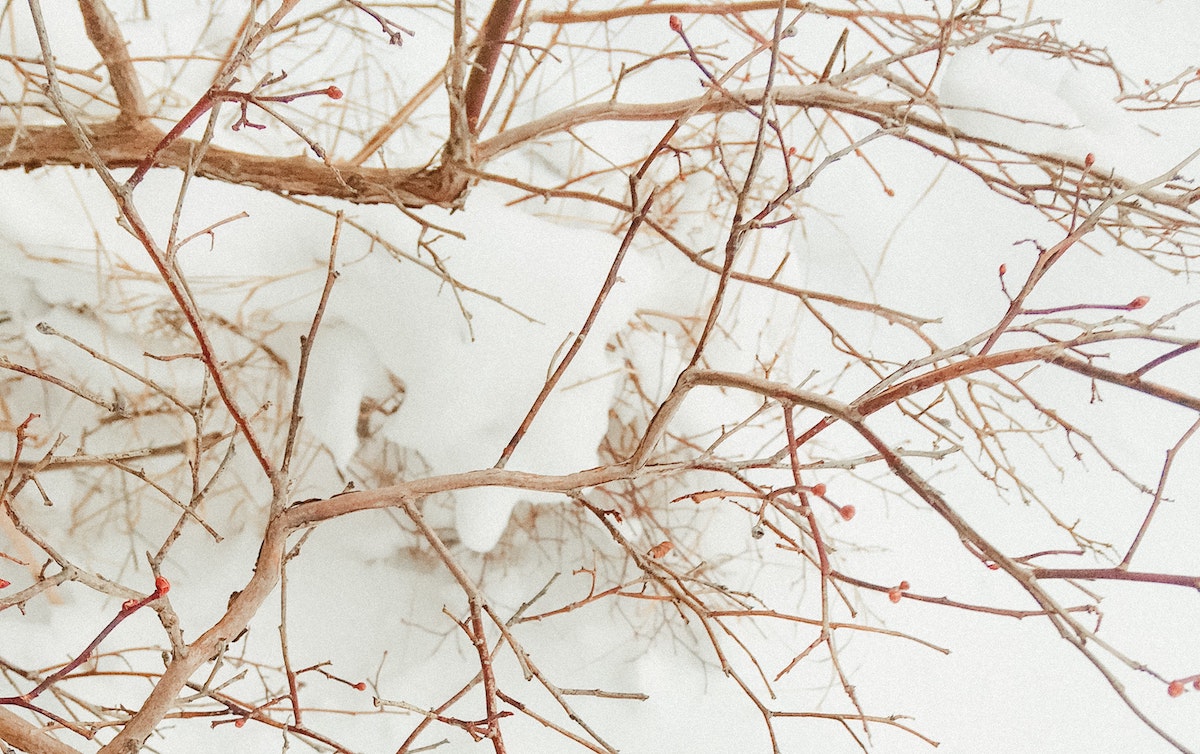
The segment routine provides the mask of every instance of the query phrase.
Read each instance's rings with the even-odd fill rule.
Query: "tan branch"
[[[727,16],[756,11],[777,10],[782,4],[777,0],[752,0],[747,2],[704,3],[692,2],[658,3],[612,8],[590,11],[542,11],[531,15],[530,22],[564,25],[586,23],[600,23],[643,15],[704,15]],[[805,10],[815,15],[847,19],[870,18],[908,23],[924,22],[931,24],[942,24],[946,19],[915,15],[907,12],[891,12],[874,10],[840,9],[817,6],[804,0],[784,0],[783,7],[794,10]]]
[[[148,116],[146,99],[135,70],[122,31],[103,0],[79,0],[79,5],[88,37],[100,55],[107,70],[121,113],[118,120],[142,119]]]
[[[659,103],[624,103],[608,101],[565,108],[507,130],[478,144],[475,153],[478,160],[482,161],[522,143],[551,133],[562,132],[587,123],[615,121],[670,121],[694,114],[713,114],[745,110],[745,106],[762,106],[764,99],[763,89],[733,92],[731,97],[714,97],[706,93],[698,97]],[[771,103],[776,106],[803,107],[842,111],[854,114],[867,113],[897,118],[907,106],[904,102],[875,100],[854,94],[826,84],[777,87],[772,90]]]
[[[0,707],[0,739],[19,750],[36,754],[79,754],[78,750],[54,738],[39,727],[32,724],[6,708]]]
[[[377,168],[339,167],[336,173],[321,161],[302,156],[288,158],[251,154],[210,146],[195,173],[201,177],[278,193],[325,196],[361,204],[389,204],[398,201],[408,206],[444,205],[452,203],[466,187],[466,179],[447,170],[422,168],[391,170]],[[66,126],[28,128],[0,127],[0,143],[10,144],[12,148],[0,155],[0,169],[34,169],[50,165],[92,167],[89,158]],[[145,121],[135,124],[111,121],[89,126],[88,131],[95,152],[109,169],[135,168],[162,140],[163,132]],[[178,139],[156,156],[156,164],[186,170],[199,143],[189,139]]]

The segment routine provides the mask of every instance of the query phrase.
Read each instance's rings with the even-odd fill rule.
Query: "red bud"
[[[326,95],[330,98],[335,100],[343,98],[343,93],[341,89],[336,86],[330,85],[326,90]]]
[[[852,505],[847,505],[839,507],[839,512],[842,518],[847,521],[851,520],[856,515],[856,508]]]
[[[683,29],[682,22],[678,16],[673,14],[669,16],[669,25],[671,30],[678,34],[683,34]]]

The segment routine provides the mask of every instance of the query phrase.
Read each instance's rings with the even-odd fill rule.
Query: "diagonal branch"
[[[472,133],[478,133],[479,121],[487,91],[496,67],[504,41],[520,4],[520,0],[495,0],[481,30],[479,46],[468,80],[464,99],[468,124]]]
[[[118,24],[103,0],[78,0],[87,35],[101,57],[107,70],[120,110],[119,120],[133,120],[145,118],[149,116],[145,95],[133,65],[129,51]]]

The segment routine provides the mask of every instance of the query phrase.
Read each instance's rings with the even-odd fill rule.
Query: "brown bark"
[[[413,208],[429,205],[451,206],[461,196],[467,185],[467,178],[449,167],[390,169],[326,165],[321,161],[303,155],[289,158],[250,154],[210,145],[196,173],[202,177],[279,193],[325,196],[361,204],[399,203]],[[66,126],[0,128],[0,144],[10,144],[11,148],[0,155],[0,169],[22,168],[28,171],[51,165],[89,167],[89,161]],[[88,130],[97,153],[110,169],[135,168],[162,140],[163,132],[146,122],[120,122],[115,120],[90,126]],[[197,142],[181,138],[163,150],[156,159],[156,165],[186,169]]]

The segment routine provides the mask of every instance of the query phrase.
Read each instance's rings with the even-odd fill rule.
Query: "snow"
[[[315,342],[303,396],[304,494],[327,496],[393,451],[406,462],[382,464],[398,478],[492,467],[586,318],[621,242],[596,218],[554,223],[552,207],[510,203],[520,192],[483,184],[471,190],[464,213],[425,212],[425,232],[391,208],[348,208],[346,213],[421,262],[394,258],[379,244],[346,227],[338,251],[338,277]],[[888,200],[860,161],[846,159],[805,195],[803,229],[782,230],[754,251],[753,272],[792,285],[868,298],[947,321],[930,329],[947,339],[970,337],[1004,310],[994,270],[1028,264],[1033,252],[1011,244],[1047,230],[1023,208],[1000,207],[973,178],[957,173],[938,178],[926,157],[874,143],[867,151],[898,192]],[[952,751],[1165,751],[1045,624],[940,610],[866,593],[849,599],[868,619],[954,649],[944,658],[928,648],[839,632],[842,661],[869,710],[898,710]],[[17,260],[0,280],[3,355],[58,364],[106,399],[130,380],[37,328],[43,321],[165,381],[191,400],[204,386],[194,362],[156,362],[142,354],[172,341],[128,309],[161,294],[145,256],[110,219],[113,209],[92,178],[55,168],[33,176],[1,175],[0,238]],[[322,523],[288,567],[292,664],[331,663],[329,672],[424,708],[437,706],[479,670],[474,650],[447,615],[463,616],[463,593],[409,524],[383,510]],[[513,628],[536,662],[560,685],[645,693],[647,702],[571,697],[586,718],[621,751],[674,752],[768,750],[758,711],[718,668],[698,620],[680,620],[673,606],[628,595]],[[680,323],[705,312],[714,281],[664,246],[638,240],[583,347],[506,465],[511,469],[559,475],[597,466],[614,423],[643,428],[690,356],[694,333]],[[950,56],[936,91],[954,127],[1017,147],[1075,157],[1095,152],[1098,170],[1151,175],[1190,146],[1184,138],[1147,139],[1143,121],[1116,106],[1113,80],[1051,60],[979,47]],[[196,181],[182,219],[188,234],[245,210],[247,215],[186,246],[179,260],[203,308],[251,328],[269,321],[267,341],[294,374],[325,275],[333,218],[252,191]],[[510,615],[556,574],[561,575],[530,613],[564,607],[620,582],[633,595],[636,574],[611,572],[612,540],[565,496],[484,486],[422,501],[425,515],[502,614]],[[901,573],[924,593],[1013,605],[1017,591],[958,549],[946,549],[946,524],[894,497],[884,480],[831,465],[814,473],[837,502],[859,508],[853,523],[819,511],[838,554],[881,581]],[[668,502],[679,490],[652,490],[653,510],[614,524],[647,550],[669,533],[681,551],[671,563],[731,590],[753,591],[783,609],[812,608],[817,598],[813,573],[749,536],[754,517],[731,504]],[[794,298],[735,283],[705,363],[715,369],[764,373],[784,382],[846,392],[874,375],[840,371],[847,358]],[[219,544],[189,528],[165,566],[187,639],[217,618],[231,593],[246,583],[259,542],[258,491],[230,484],[212,518],[226,538]],[[96,496],[118,496],[71,474],[46,474],[49,508],[28,488],[19,500],[41,531],[66,537],[90,569],[129,584],[146,575],[140,557],[175,521],[172,506],[125,509],[112,540],[89,537]],[[4,660],[47,668],[87,642],[117,605],[70,585],[0,616]],[[750,426],[721,441],[722,453],[751,458],[780,448],[778,417],[757,418],[762,401],[745,393],[705,388],[688,397],[672,424],[673,443],[705,447],[751,416]],[[1163,672],[1195,672],[1200,656],[1176,640],[1200,630],[1196,611],[1117,589],[1107,603],[1106,628]],[[1103,534],[1126,539],[1147,502],[1095,461],[1052,477],[1067,507],[1083,515],[1101,508]],[[392,751],[417,722],[413,714],[373,715],[370,695],[309,673],[304,688],[308,704],[353,711],[344,741],[357,751]],[[1115,277],[1099,256],[1065,259],[1051,290],[1065,299],[1109,295],[1122,302],[1153,288],[1154,302],[1195,300],[1185,281],[1164,285],[1143,266]],[[264,727],[179,720],[156,745],[167,751],[275,749],[279,736]],[[999,499],[989,484],[934,478],[988,533],[1016,538],[1040,515],[1033,507]],[[1184,509],[1196,472],[1182,469],[1150,554],[1164,571],[1189,569],[1190,531]],[[780,706],[847,712],[833,668],[821,658],[776,685]],[[812,627],[735,623],[773,674],[814,637]],[[779,723],[784,750],[858,751],[829,720],[786,720]],[[279,607],[274,598],[229,652],[278,664]],[[1195,741],[1192,698],[1168,706],[1153,679],[1135,676],[1129,688],[1174,732]],[[1107,394],[1098,414],[1113,426],[1160,425],[1183,433],[1190,415],[1143,415],[1142,405]],[[150,174],[137,195],[142,212],[160,229],[173,211],[178,175]],[[902,332],[864,318],[850,322],[876,355],[903,362],[915,353]],[[563,740],[527,718],[505,720],[512,751],[562,751]],[[1153,482],[1162,453],[1130,432],[1115,444],[1144,481]],[[597,148],[616,159],[661,135],[654,127],[595,134]],[[502,651],[502,683],[542,711],[555,703]],[[483,748],[458,728],[436,727],[417,742],[447,753]],[[147,613],[104,644],[114,650],[162,640]],[[886,726],[871,726],[874,751],[927,752],[926,744]],[[718,242],[728,219],[707,217],[681,231],[698,247]],[[43,394],[4,386],[5,421],[18,420]],[[63,431],[76,444],[91,415],[68,413],[42,435]],[[708,207],[716,178],[680,201],[680,214]],[[837,462],[848,434],[835,428],[814,446]],[[279,693],[273,679],[239,681],[238,693]],[[1076,23],[1099,24],[1094,7],[1061,5]],[[126,437],[86,437],[88,453],[117,448]],[[694,475],[695,490],[729,486],[725,475]],[[483,708],[475,693],[450,713],[466,718]],[[24,588],[30,575],[5,562],[0,574]],[[291,398],[288,384],[261,386],[277,402]],[[223,40],[232,21],[223,17],[204,39]],[[0,529],[0,551],[15,554],[15,534]],[[742,653],[732,660],[742,677],[758,678]],[[1086,404],[1086,384],[1057,388]],[[230,358],[245,355],[247,344],[229,335]],[[655,87],[639,80],[630,92],[648,98]],[[879,416],[873,428],[899,428],[895,417]],[[596,494],[596,503],[621,507],[625,501]],[[1131,52],[1156,59],[1161,51],[1144,46]],[[308,717],[338,728],[344,717]],[[1164,629],[1156,615],[1182,616]],[[446,281],[437,267],[478,293]]]
[[[1061,60],[1033,57],[1012,51],[993,52],[987,46],[979,45],[955,52],[946,64],[939,91],[939,102],[946,110],[948,122],[957,129],[1023,150],[1050,155],[1062,155],[1077,161],[1084,155],[1093,153],[1097,173],[1112,171],[1135,178],[1149,179],[1186,154],[1163,153],[1163,140],[1150,138],[1136,115],[1124,109],[1113,100],[1121,94],[1112,75],[1107,71],[1085,70]]]

